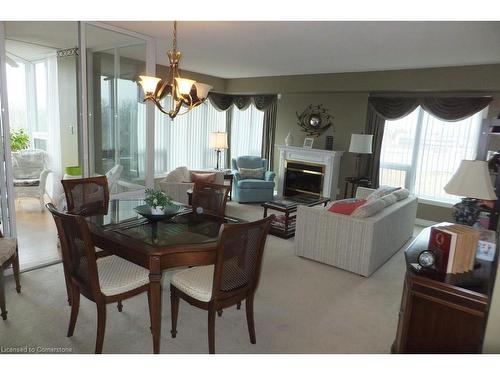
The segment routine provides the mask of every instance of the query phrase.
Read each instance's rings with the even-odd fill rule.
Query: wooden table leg
[[[264,211],[263,218],[266,218],[267,216],[267,207],[264,207]]]
[[[150,257],[150,273],[149,277],[150,283],[151,313],[151,322],[153,338],[153,351],[155,355],[160,353],[161,330],[162,300],[161,281],[162,275],[160,261],[160,257]]]

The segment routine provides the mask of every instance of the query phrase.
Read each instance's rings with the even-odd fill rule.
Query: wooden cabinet
[[[498,260],[498,253],[494,262],[477,261],[475,269],[469,272],[460,274],[441,274],[432,270],[416,271],[411,264],[416,262],[417,255],[426,248],[430,232],[428,227],[416,239],[405,252],[407,267],[396,338],[392,350],[396,353],[481,353],[491,296],[494,283],[496,264]]]

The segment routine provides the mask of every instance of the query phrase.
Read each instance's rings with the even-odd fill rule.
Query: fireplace
[[[325,170],[325,166],[321,164],[311,163],[302,161],[286,160],[285,164],[284,183],[284,196],[290,196],[300,194],[305,194],[319,197],[322,195]]]
[[[313,149],[309,149],[301,147],[278,145],[279,153],[279,169],[277,175],[277,189],[278,195],[285,196],[285,174],[287,163],[294,163],[305,164],[309,166],[323,167],[322,186],[322,190],[319,196],[335,199],[339,192],[338,185],[339,179],[340,163],[343,151],[336,151]],[[317,197],[318,195],[310,194],[311,197]]]

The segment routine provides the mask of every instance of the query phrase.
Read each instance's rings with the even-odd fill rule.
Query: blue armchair
[[[232,199],[240,203],[259,202],[263,202],[273,200],[275,182],[274,184],[275,172],[269,171],[265,171],[263,179],[243,178],[239,172],[239,168],[253,169],[262,168],[265,170],[267,164],[267,160],[256,156],[241,156],[235,159],[232,159],[232,173],[234,177],[233,184]]]

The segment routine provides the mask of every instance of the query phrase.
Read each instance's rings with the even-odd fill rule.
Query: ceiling
[[[370,71],[500,63],[500,22],[455,22],[319,21],[209,21],[199,22],[184,21],[178,23],[178,48],[182,52],[181,69],[227,78]],[[77,45],[77,22],[17,22],[6,22],[7,49],[31,59],[46,53],[50,49],[70,48]],[[116,45],[122,46],[121,55],[142,60],[146,54],[144,44],[134,37],[96,28],[88,24],[86,37],[89,47],[96,51],[101,51]],[[106,23],[156,38],[157,62],[168,66],[166,51],[171,48],[173,21],[115,21]],[[26,42],[38,45],[36,49],[29,45],[14,42]]]
[[[370,22],[310,21],[283,22],[247,21],[221,22],[217,21],[197,22],[184,21],[178,23],[178,48],[183,54],[180,68],[226,78],[369,71],[500,63],[500,22],[394,22],[374,21]],[[171,48],[173,22],[164,21],[151,22],[129,21],[115,21],[106,23],[154,37],[157,42],[157,58],[159,63],[168,65],[166,51]]]

